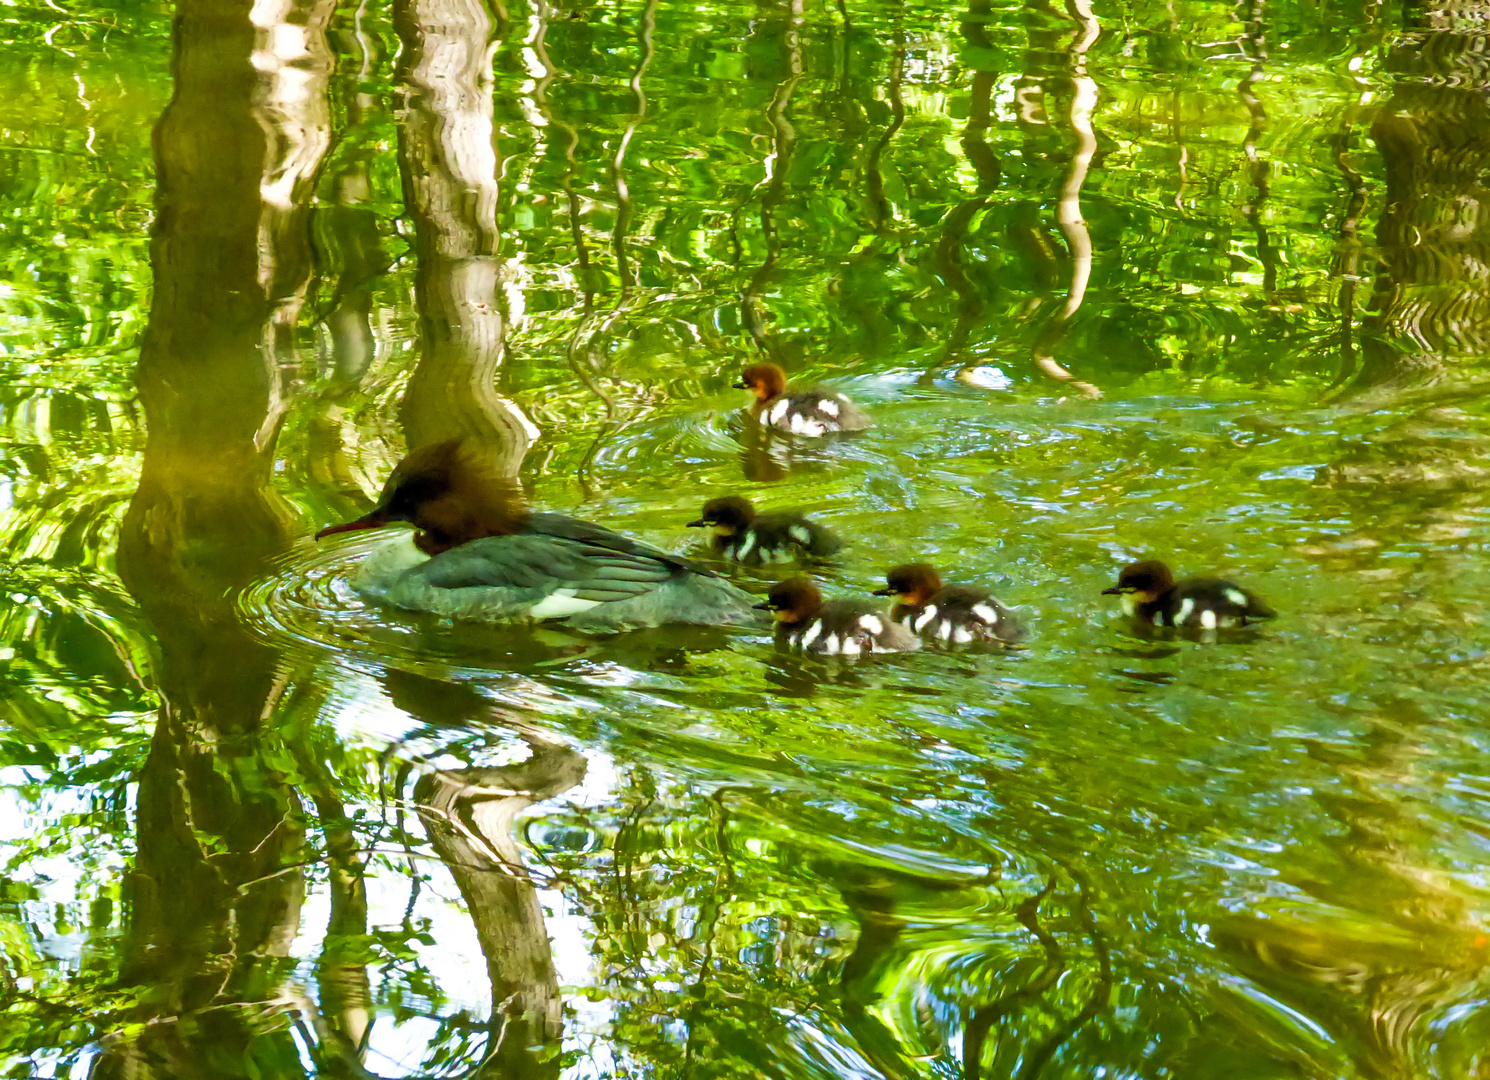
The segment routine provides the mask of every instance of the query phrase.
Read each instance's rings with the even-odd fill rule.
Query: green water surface
[[[18,0],[0,8],[0,1069],[5,1077],[998,1078],[1483,1078],[1490,1075],[1490,748],[1485,737],[1490,456],[1490,2],[935,2],[928,0],[180,0]],[[828,592],[862,597],[894,562],[925,560],[1020,607],[1032,634],[1021,652],[939,651],[832,664],[780,655],[764,633],[671,628],[614,637],[452,623],[370,607],[347,584],[367,534],[315,545],[316,529],[364,512],[407,449],[462,438],[521,480],[533,503],[686,551],[700,504],[726,492],[811,512],[848,542],[820,575]],[[1282,612],[1263,629],[1205,642],[1138,632],[1100,594],[1127,560],[1147,556],[1246,583]],[[861,437],[812,445],[764,441],[741,418],[740,366],[764,358],[850,394],[877,418]],[[781,570],[737,575],[759,593]]]

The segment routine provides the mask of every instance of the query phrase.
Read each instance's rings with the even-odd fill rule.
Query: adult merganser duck
[[[1125,612],[1140,620],[1168,627],[1196,627],[1207,630],[1225,626],[1246,626],[1250,620],[1273,618],[1277,613],[1253,593],[1229,581],[1209,578],[1191,578],[1177,583],[1167,565],[1157,559],[1132,563],[1121,570],[1116,586],[1103,590],[1103,595],[1121,595]]]
[[[777,622],[778,639],[794,649],[817,654],[853,656],[865,653],[911,651],[920,648],[920,640],[903,626],[892,621],[872,603],[849,600],[824,601],[816,585],[808,577],[798,577],[773,585],[766,601],[756,607],[770,611]]]
[[[937,570],[928,564],[908,564],[893,568],[887,574],[887,587],[874,591],[873,596],[896,596],[898,602],[891,607],[890,618],[897,623],[905,623],[917,634],[948,644],[966,644],[974,642],[995,642],[1006,645],[1017,643],[1027,637],[1027,630],[1012,611],[986,591],[959,585],[943,585]]]
[[[448,617],[498,622],[558,620],[584,630],[609,631],[674,623],[725,625],[758,623],[751,597],[708,569],[593,524],[560,515],[527,511],[516,484],[494,474],[476,455],[455,441],[414,450],[393,470],[374,509],[359,519],[321,529],[316,538],[403,522],[411,523],[416,530],[372,552],[353,577],[353,586],[364,595],[400,608],[433,612]]]
[[[689,528],[713,527],[715,533],[712,544],[714,551],[723,558],[750,565],[806,558],[821,558],[839,551],[843,544],[832,531],[809,520],[801,514],[788,511],[757,513],[750,501],[737,495],[710,499],[704,506],[699,518],[687,524]]]
[[[874,425],[865,412],[840,393],[814,389],[786,392],[786,378],[782,369],[773,362],[747,366],[735,388],[751,390],[756,399],[751,411],[759,422],[769,427],[796,435],[819,436],[835,432],[861,431]]]

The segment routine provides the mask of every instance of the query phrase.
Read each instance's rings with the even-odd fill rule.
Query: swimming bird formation
[[[357,519],[320,529],[315,538],[400,524],[414,527],[371,552],[352,577],[354,589],[376,602],[451,618],[501,622],[556,622],[589,632],[611,632],[674,623],[729,626],[762,625],[768,612],[781,647],[812,655],[848,657],[915,650],[927,645],[1016,647],[1029,636],[1022,618],[985,589],[943,582],[936,568],[923,562],[895,566],[873,596],[894,598],[887,610],[868,600],[824,597],[810,577],[798,576],[772,584],[763,603],[703,563],[647,545],[588,521],[527,509],[518,484],[495,473],[481,455],[456,440],[415,449],[392,471],[374,508]],[[1125,611],[1140,623],[1206,633],[1271,618],[1276,612],[1252,592],[1229,581],[1204,577],[1176,581],[1168,566],[1156,559],[1130,563],[1104,595],[1121,595]],[[711,498],[688,527],[713,529],[708,557],[753,568],[781,562],[816,563],[838,553],[844,544],[832,530],[797,511],[760,511],[742,495]],[[773,363],[747,366],[737,386],[753,392],[752,420],[788,435],[815,438],[872,427],[868,415],[841,393],[817,389],[787,392],[784,372]]]

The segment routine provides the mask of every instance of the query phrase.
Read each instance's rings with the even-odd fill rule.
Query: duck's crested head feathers
[[[736,384],[736,388],[747,389],[753,393],[759,402],[767,402],[781,395],[786,389],[786,376],[781,367],[773,363],[760,363],[747,366],[743,371],[741,381]]]
[[[922,606],[943,586],[937,569],[927,563],[897,565],[886,573],[886,588],[873,591],[873,595],[884,596],[895,596],[907,605]]]
[[[1151,602],[1174,587],[1175,580],[1169,567],[1159,560],[1145,560],[1130,564],[1121,570],[1116,586],[1103,591],[1103,595],[1133,594],[1144,602]]]
[[[740,496],[725,496],[709,500],[704,506],[699,518],[689,523],[689,527],[703,527],[714,526],[722,535],[735,535],[749,528],[757,516],[752,502]]]
[[[513,480],[499,474],[479,452],[459,440],[449,440],[414,449],[393,470],[383,488],[378,505],[362,518],[321,529],[316,539],[337,533],[379,527],[398,522],[412,523],[418,531],[415,543],[427,554],[435,554],[474,539],[511,534],[518,531],[527,515],[520,486]]]
[[[819,589],[810,577],[799,576],[775,584],[770,590],[765,602],[755,606],[770,611],[777,622],[790,625],[804,622],[810,619],[822,608],[823,599]]]

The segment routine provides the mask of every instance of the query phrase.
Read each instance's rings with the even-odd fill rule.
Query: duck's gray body
[[[557,514],[529,514],[515,534],[474,539],[431,557],[417,550],[409,533],[371,553],[353,579],[353,585],[363,596],[401,608],[430,612],[450,618],[498,622],[560,621],[582,630],[604,632],[679,623],[714,625],[759,625],[762,616],[753,609],[754,598],[707,569],[595,525]]]

